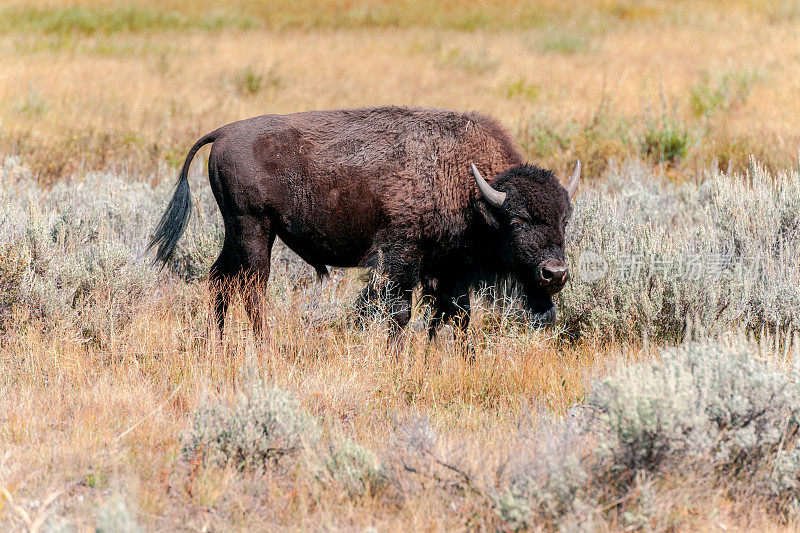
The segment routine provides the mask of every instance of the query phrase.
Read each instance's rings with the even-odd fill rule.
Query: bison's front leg
[[[432,295],[434,299],[433,314],[429,326],[429,339],[434,339],[441,327],[449,321],[453,324],[456,344],[463,353],[464,357],[470,360],[474,360],[474,349],[469,339],[468,332],[470,317],[470,303],[468,287],[453,287]]]
[[[380,276],[376,274],[362,291],[359,296],[356,306],[357,313],[363,319],[386,318],[389,322],[392,333],[404,329],[411,317],[411,305],[412,291],[404,290],[391,281],[378,279]]]
[[[357,312],[363,323],[374,319],[385,320],[389,328],[389,333],[387,341],[387,351],[393,359],[398,359],[403,349],[404,341],[404,331],[411,317],[412,292],[408,290],[403,290],[389,282],[376,280],[376,275],[362,291],[357,302]]]
[[[470,303],[468,294],[455,295],[442,295],[435,299],[433,314],[429,326],[429,336],[431,339],[435,338],[440,328],[450,320],[457,331],[466,335],[468,329],[470,318]]]
[[[390,351],[398,355],[402,348],[403,331],[411,319],[412,292],[419,282],[419,268],[421,257],[416,247],[403,239],[403,234],[387,233],[379,240],[387,244],[375,247],[377,251],[371,255],[364,264],[374,268],[374,273],[370,281],[361,294],[358,304],[358,311],[361,316],[382,316],[388,318]]]

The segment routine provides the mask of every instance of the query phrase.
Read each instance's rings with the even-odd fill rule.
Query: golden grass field
[[[0,7],[0,154],[17,156],[44,187],[98,170],[124,174],[132,181],[171,181],[193,140],[225,123],[260,114],[381,104],[416,105],[478,110],[496,115],[513,133],[532,161],[564,172],[577,156],[586,161],[586,181],[600,181],[609,160],[642,159],[676,182],[699,180],[704,169],[745,169],[752,154],[774,171],[797,165],[800,111],[800,6],[788,1],[683,1],[584,0],[569,6],[552,0],[402,2],[241,0],[209,9],[200,1],[11,1]],[[159,290],[175,290],[175,296],[144,307],[120,332],[100,343],[88,342],[62,323],[39,324],[17,309],[17,326],[0,334],[0,530],[41,531],[56,527],[59,516],[74,519],[75,531],[93,531],[97,507],[122,496],[144,530],[238,531],[255,530],[452,530],[492,528],[491,513],[464,496],[458,506],[424,490],[398,498],[379,494],[352,498],[319,489],[314,480],[191,465],[179,460],[179,441],[189,415],[206,397],[232,398],[246,368],[296,395],[303,407],[326,422],[326,431],[343,431],[376,450],[387,441],[394,418],[422,412],[444,431],[467,464],[499,464],[511,445],[506,438],[523,416],[540,417],[540,409],[561,416],[582,399],[591,380],[624,363],[651,357],[657,348],[645,343],[569,342],[547,333],[487,333],[478,361],[469,365],[447,339],[425,351],[421,335],[412,336],[403,358],[385,358],[385,336],[376,328],[359,331],[333,323],[315,329],[298,310],[306,288],[293,288],[285,299],[268,304],[276,325],[265,346],[254,342],[241,307],[234,308],[221,354],[206,339],[207,296],[202,282],[177,290],[169,282]],[[678,530],[791,529],[798,524],[775,519],[758,506],[730,499],[703,480],[675,480],[668,505]],[[318,290],[344,298],[355,293],[356,275],[341,274]]]
[[[581,155],[597,173],[609,157],[648,156],[644,133],[667,120],[688,136],[686,152],[671,163],[678,175],[690,177],[716,159],[722,168],[742,166],[753,152],[775,169],[796,160],[797,133],[792,126],[800,87],[798,9],[790,2],[667,2],[581,1],[570,9],[557,2],[322,2],[300,2],[291,8],[280,2],[242,2],[207,13],[193,2],[165,3],[150,0],[127,7],[121,2],[13,3],[2,11],[0,31],[3,71],[0,81],[0,120],[4,150],[22,154],[47,181],[82,168],[100,168],[123,162],[138,174],[150,174],[165,160],[175,166],[196,137],[230,121],[259,114],[378,104],[408,104],[479,110],[494,114],[515,131],[532,159],[563,170],[574,155]],[[204,16],[218,20],[219,28],[203,29]],[[176,21],[157,14],[176,13]],[[170,32],[171,22],[182,29]]]

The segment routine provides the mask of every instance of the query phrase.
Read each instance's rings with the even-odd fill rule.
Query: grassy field
[[[714,161],[722,169],[743,167],[751,153],[775,170],[796,161],[797,134],[792,125],[800,80],[798,32],[800,9],[790,2],[727,2],[723,10],[717,2],[665,2],[583,1],[568,9],[559,2],[406,2],[236,2],[210,12],[193,2],[59,2],[15,3],[0,9],[0,46],[4,66],[0,84],[0,142],[7,153],[19,153],[46,182],[83,170],[123,165],[136,174],[163,176],[159,163],[176,164],[196,137],[234,119],[268,113],[389,103],[476,109],[495,114],[513,129],[530,159],[562,170],[576,154],[589,164],[590,179],[603,170],[609,158],[642,157],[667,166],[679,178],[692,178]]]
[[[514,529],[621,530],[796,530],[800,522],[800,395],[796,362],[800,309],[800,176],[797,171],[800,101],[800,6],[786,1],[501,1],[392,2],[243,0],[208,9],[201,1],[13,1],[0,8],[0,529],[13,531],[266,530],[280,529],[413,530]],[[262,345],[253,340],[242,306],[236,305],[220,353],[208,335],[209,304],[205,276],[221,245],[222,227],[200,163],[190,174],[198,208],[174,261],[163,272],[151,266],[143,248],[170,194],[176,167],[197,137],[223,124],[253,115],[374,104],[427,105],[489,112],[509,127],[530,160],[562,172],[579,156],[587,168],[568,237],[569,261],[576,278],[558,300],[561,318],[554,331],[532,331],[512,296],[476,295],[476,362],[465,363],[449,330],[430,347],[423,334],[428,308],[418,303],[402,357],[387,358],[385,323],[355,326],[350,307],[364,278],[341,270],[322,284],[288,249],[279,248],[267,299],[273,335]],[[609,267],[598,280],[580,266],[589,256]],[[648,267],[628,271],[621,258],[644,260]],[[685,274],[699,261],[699,277]]]

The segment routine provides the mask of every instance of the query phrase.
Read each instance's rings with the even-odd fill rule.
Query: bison
[[[221,334],[232,291],[222,289],[230,282],[239,288],[255,331],[262,329],[260,295],[270,274],[270,254],[276,236],[324,277],[328,266],[371,268],[377,273],[358,298],[362,308],[381,296],[389,296],[391,315],[397,332],[410,321],[412,291],[421,285],[423,294],[432,297],[433,307],[430,334],[449,319],[465,332],[469,321],[469,290],[502,279],[516,280],[537,323],[551,325],[557,316],[552,298],[570,279],[564,256],[565,231],[580,176],[580,161],[565,187],[550,171],[526,163],[505,129],[493,118],[481,113],[391,106],[346,110],[311,111],[285,115],[265,115],[228,124],[200,138],[190,149],[179,174],[176,190],[157,227],[149,247],[157,247],[156,260],[167,263],[188,223],[192,206],[187,173],[193,158],[202,145],[213,143],[208,161],[209,181],[224,222],[225,236],[221,252],[209,274],[214,293],[216,322]]]

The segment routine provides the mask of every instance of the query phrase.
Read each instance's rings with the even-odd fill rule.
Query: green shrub
[[[95,7],[79,6],[47,7],[25,6],[8,6],[0,10],[0,32],[18,31],[61,35],[74,33],[92,35],[99,33],[108,34],[123,32],[167,31],[196,28],[208,31],[232,27],[245,29],[254,26],[254,20],[248,17],[213,14],[199,16],[195,14],[185,15],[176,11],[165,11],[139,6],[117,6]]]
[[[533,101],[537,100],[541,92],[541,87],[537,84],[530,83],[523,77],[519,77],[507,80],[503,87],[502,93],[509,99],[518,98],[522,98],[526,100]]]
[[[525,121],[518,123],[516,127],[516,137],[524,153],[528,159],[548,168],[559,168],[565,164],[574,165],[573,157],[581,160],[587,179],[597,179],[604,173],[610,160],[621,161],[635,150],[635,141],[632,141],[629,133],[630,127],[624,120],[614,119],[608,114],[606,105],[602,102],[595,115],[585,123],[574,121],[567,124],[558,126],[546,116],[536,115]],[[566,151],[569,155],[570,162],[558,158]]]
[[[277,69],[277,65],[273,65],[268,69],[264,70],[251,66],[247,67],[237,74],[234,80],[234,85],[237,93],[244,96],[257,94],[261,92],[265,89],[280,89],[283,85],[283,81]]]
[[[527,120],[517,123],[515,135],[523,151],[530,160],[539,161],[569,147],[579,125],[573,124],[568,128],[559,128],[545,116],[535,116]]]
[[[465,71],[477,74],[484,74],[495,71],[500,62],[485,50],[466,49],[456,46],[442,46],[439,42],[435,47],[436,58],[437,62],[440,66],[459,69]]]
[[[586,51],[588,48],[588,40],[582,35],[563,33],[559,33],[551,36],[544,40],[542,45],[542,49],[547,52],[554,52],[564,54],[573,54]]]
[[[646,122],[641,144],[641,152],[657,161],[674,163],[685,158],[690,142],[688,132],[675,121],[664,116],[661,120],[650,120]]]
[[[237,78],[237,89],[240,94],[255,94],[259,92],[262,86],[263,80],[263,75],[250,68],[246,68]]]
[[[758,77],[754,72],[734,72],[725,74],[712,81],[707,73],[702,78],[701,82],[693,87],[690,92],[689,103],[693,113],[696,117],[713,115],[719,111],[728,111],[746,104],[753,84]]]

